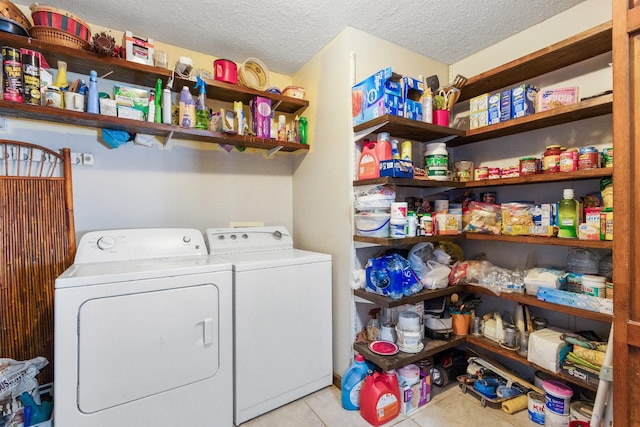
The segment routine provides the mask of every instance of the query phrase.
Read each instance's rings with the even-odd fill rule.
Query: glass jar
[[[553,173],[560,172],[560,157],[563,150],[560,145],[551,145],[547,146],[543,156],[542,167],[543,173]]]
[[[520,176],[527,175],[532,175],[537,173],[538,167],[538,159],[534,157],[524,157],[520,159],[519,172]]]
[[[594,147],[584,147],[579,150],[578,165],[578,170],[581,170],[598,168],[600,163],[600,159],[598,150]]]
[[[573,148],[562,152],[560,156],[560,165],[559,163],[560,172],[570,172],[578,170],[578,160],[579,154],[577,149]]]

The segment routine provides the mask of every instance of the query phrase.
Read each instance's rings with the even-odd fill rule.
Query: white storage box
[[[528,353],[528,361],[540,367],[557,373],[561,371],[561,364],[567,354],[570,350],[570,346],[565,341],[560,338],[562,334],[570,332],[556,327],[550,327],[530,333]]]
[[[356,235],[360,236],[375,237],[379,237],[384,238],[389,237],[390,213],[361,213],[355,215],[355,221]]]

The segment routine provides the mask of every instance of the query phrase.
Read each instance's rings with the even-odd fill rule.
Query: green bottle
[[[578,201],[574,199],[574,193],[573,189],[564,189],[563,194],[563,200],[558,203],[558,226],[559,228],[558,237],[563,238],[577,238],[578,216]]]
[[[299,133],[300,143],[305,144],[307,144],[307,124],[308,126],[307,118],[303,116],[302,115],[299,119]]]

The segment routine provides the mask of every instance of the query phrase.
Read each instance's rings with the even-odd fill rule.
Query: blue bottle
[[[99,114],[99,100],[97,78],[97,72],[94,70],[90,70],[90,77],[88,93],[87,110],[88,113]]]
[[[356,354],[355,360],[345,372],[342,378],[341,385],[341,399],[343,408],[347,410],[359,410],[360,406],[360,391],[365,380],[369,368],[363,356],[359,354]]]

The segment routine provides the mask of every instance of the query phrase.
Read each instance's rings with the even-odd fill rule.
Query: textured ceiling
[[[444,63],[451,64],[498,42],[584,1],[580,0],[401,0],[397,1],[345,0],[231,0],[148,0],[144,1],[116,0],[49,0],[40,3],[66,10],[88,22],[119,30],[129,30],[140,36],[149,37],[162,42],[240,62],[249,57],[256,57],[262,60],[271,71],[292,75],[348,25]],[[15,3],[27,6],[31,4],[20,0]]]

